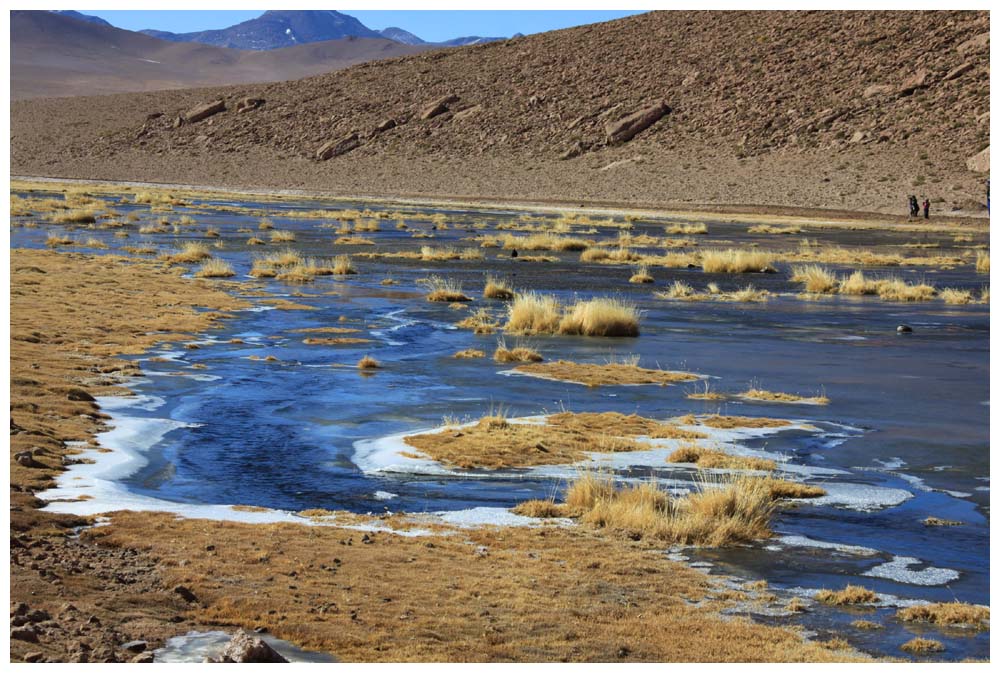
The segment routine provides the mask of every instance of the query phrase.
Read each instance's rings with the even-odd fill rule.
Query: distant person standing
[[[926,197],[922,204],[923,210],[923,214],[925,219],[929,219],[930,200]]]
[[[917,217],[919,212],[918,201],[916,195],[909,195],[909,214],[911,218]]]

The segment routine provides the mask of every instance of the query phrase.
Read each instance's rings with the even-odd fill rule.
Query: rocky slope
[[[102,177],[376,192],[497,196],[583,200],[771,204],[835,208],[897,210],[909,192],[930,196],[939,210],[974,209],[982,197],[982,174],[968,170],[966,161],[989,145],[988,13],[980,12],[658,12],[615,21],[456,50],[439,51],[364,65],[303,80],[275,84],[76,100],[58,105],[18,103],[12,107],[12,170],[16,173],[98,176]],[[184,122],[188,109],[217,99],[226,101],[226,110],[196,123]],[[266,101],[250,113],[235,112],[243,97]],[[54,128],[69,129],[58,145],[43,140]]]

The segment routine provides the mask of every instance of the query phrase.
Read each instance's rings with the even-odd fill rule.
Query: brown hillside
[[[432,52],[359,66],[303,80],[273,84],[13,104],[13,173],[253,186],[296,187],[342,192],[403,193],[659,203],[769,204],[898,212],[908,192],[933,198],[936,212],[972,211],[983,198],[983,175],[967,170],[966,160],[989,144],[988,12],[658,12],[610,22],[467,48]],[[627,142],[616,141],[616,123],[660,103],[671,111]],[[197,104],[219,98],[228,101],[229,110],[199,122],[176,125],[175,119]],[[235,102],[244,97],[264,98],[267,104],[247,114],[235,113]],[[446,96],[441,113],[424,119],[429,106]],[[390,119],[395,128],[376,131]]]
[[[11,91],[13,99],[53,96],[71,96],[256,82],[277,81],[304,77],[347,67],[362,62],[417,53],[428,48],[404,45],[385,39],[334,40],[263,52],[237,50],[190,43],[169,42],[139,33],[90,23],[44,11],[13,11],[11,15]]]

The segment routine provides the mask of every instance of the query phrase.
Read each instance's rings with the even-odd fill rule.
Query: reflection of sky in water
[[[939,302],[904,305],[875,300],[774,298],[766,305],[686,303],[655,299],[652,292],[677,279],[699,287],[712,280],[729,290],[750,283],[775,292],[794,292],[783,274],[747,277],[708,275],[696,270],[652,268],[656,287],[630,286],[628,267],[578,265],[576,253],[560,253],[556,263],[515,263],[501,249],[483,249],[483,261],[354,260],[361,273],[344,281],[326,277],[299,287],[264,281],[266,291],[318,308],[314,311],[243,311],[197,350],[167,347],[167,361],[144,361],[143,404],[111,413],[174,420],[178,426],[145,455],[149,462],[126,482],[135,494],[188,503],[254,505],[295,511],[314,507],[360,511],[432,511],[509,506],[523,499],[557,494],[566,470],[511,471],[508,475],[363,473],[355,462],[356,443],[438,425],[443,416],[475,418],[501,404],[512,417],[555,411],[617,411],[663,418],[695,412],[782,416],[815,421],[819,432],[787,432],[742,440],[743,451],[786,458],[792,471],[827,484],[828,498],[782,511],[774,525],[781,538],[748,549],[684,552],[723,571],[767,578],[773,588],[840,588],[851,580],[901,599],[988,601],[988,473],[988,306],[947,307]],[[596,362],[636,352],[644,365],[688,370],[715,377],[712,388],[737,393],[753,382],[766,389],[830,396],[828,407],[687,401],[687,386],[595,388],[497,373],[505,368],[490,361],[451,359],[453,352],[474,346],[491,354],[497,339],[453,328],[466,311],[424,301],[416,280],[438,272],[459,280],[477,297],[486,270],[508,277],[516,287],[556,293],[565,298],[613,293],[630,296],[645,313],[639,339],[528,338],[546,358]],[[475,246],[465,223],[504,217],[457,215],[448,230],[433,231],[435,239],[415,239],[386,219],[377,233],[363,233],[379,246],[335,247],[333,229],[319,227],[324,221],[271,218],[277,228],[297,231],[296,249],[308,256],[447,245]],[[246,274],[251,258],[238,227],[255,229],[259,218],[217,213],[193,215],[200,225],[182,233],[114,239],[112,231],[80,231],[76,237],[96,236],[114,247],[147,241],[166,248],[211,226],[223,232],[223,247],[213,253]],[[919,629],[894,624],[872,635],[845,626],[857,616],[819,606],[802,619],[814,630],[834,629],[856,644],[891,654]],[[926,279],[940,286],[978,288],[988,281],[965,266],[949,271],[894,269],[907,280]],[[354,327],[370,343],[335,346],[305,345],[296,329],[322,326]],[[956,635],[934,631],[922,635],[945,640],[948,658],[988,657],[988,634]],[[849,245],[911,241],[915,236],[817,230],[808,237]],[[659,455],[646,466],[621,471],[623,477],[640,478],[655,472],[663,481],[691,479],[687,470],[668,467]],[[12,246],[40,246],[50,228],[12,229]],[[746,230],[744,225],[709,223],[710,237],[731,240]],[[360,376],[353,364],[367,352],[384,364],[373,376]],[[927,528],[920,523],[927,515],[964,521],[964,527]],[[634,232],[663,236],[663,226],[638,224]],[[875,555],[846,552],[830,544],[873,549]],[[894,333],[901,322],[915,327],[912,336]],[[427,221],[413,220],[412,227],[431,232]],[[389,275],[400,284],[384,288],[379,282]],[[617,237],[617,230],[606,229],[598,237]],[[272,355],[278,362],[250,360]]]

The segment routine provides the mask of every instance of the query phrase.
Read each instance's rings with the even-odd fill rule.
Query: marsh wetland
[[[721,578],[729,612],[838,639],[874,657],[989,658],[989,624],[943,625],[927,617],[904,620],[896,611],[930,603],[989,604],[989,262],[987,225],[920,222],[904,225],[784,218],[479,208],[255,197],[129,188],[60,191],[12,186],[11,247],[157,260],[172,271],[205,279],[246,304],[209,332],[131,356],[143,373],[128,384],[135,395],[97,398],[111,418],[100,444],[42,493],[50,511],[92,516],[129,508],[232,521],[332,524],[359,515],[392,522],[407,514],[401,535],[439,526],[591,526],[658,546],[667,557]],[[764,532],[708,540],[677,521],[696,510],[689,498],[765,479],[779,481],[784,494],[766,498]],[[582,476],[625,492],[656,489],[641,505],[672,520],[669,526],[616,514],[608,497],[576,510],[563,504]],[[874,592],[849,602],[824,598],[850,584]],[[940,642],[944,651],[900,647],[918,636]]]

